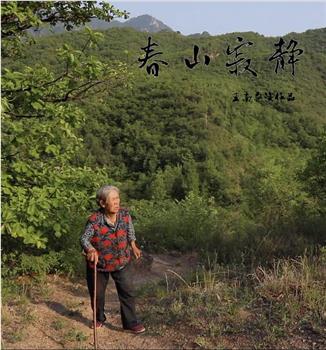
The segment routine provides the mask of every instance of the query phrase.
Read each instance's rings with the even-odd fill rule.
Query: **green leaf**
[[[74,64],[75,60],[75,58],[73,54],[71,53],[69,56],[69,62],[70,64]]]
[[[43,108],[42,104],[41,103],[36,101],[36,102],[31,103],[32,107],[36,110],[39,110]]]
[[[53,227],[55,231],[55,235],[56,237],[60,237],[61,235],[61,230],[62,228],[60,224],[59,223],[55,223],[53,226]]]

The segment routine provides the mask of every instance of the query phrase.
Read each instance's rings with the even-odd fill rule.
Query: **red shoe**
[[[135,334],[137,334],[145,332],[145,328],[142,324],[138,324],[134,326],[129,328],[124,328],[124,330],[131,332]]]
[[[99,321],[96,321],[96,328],[101,328],[102,327],[104,323]],[[94,322],[92,322],[91,327],[91,329],[94,329]]]

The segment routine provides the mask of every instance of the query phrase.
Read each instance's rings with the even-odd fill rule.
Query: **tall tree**
[[[84,127],[84,113],[78,105],[78,100],[111,88],[124,82],[127,76],[127,69],[122,63],[114,61],[114,65],[102,62],[94,57],[89,49],[99,44],[102,35],[86,27],[84,43],[77,49],[65,44],[57,52],[57,59],[61,67],[54,72],[45,67],[37,66],[33,68],[26,66],[18,71],[3,67],[2,86],[2,168],[3,172],[2,193],[3,207],[2,232],[12,240],[39,248],[43,248],[55,241],[55,237],[71,234],[73,218],[87,209],[94,188],[108,179],[103,169],[89,169],[82,164],[78,166],[72,163],[82,146],[82,140],[77,133],[78,128]],[[1,3],[1,10],[3,58],[18,59],[22,52],[29,53],[24,49],[29,43],[27,29],[48,23],[52,26],[59,22],[63,23],[67,30],[86,23],[95,17],[109,21],[116,16],[127,16],[126,12],[121,12],[108,3],[97,4],[93,1],[63,2],[21,2],[12,1]]]

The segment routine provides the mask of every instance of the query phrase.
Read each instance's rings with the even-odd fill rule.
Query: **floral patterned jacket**
[[[136,240],[134,227],[128,209],[124,208],[119,208],[117,215],[117,219],[114,225],[107,222],[104,215],[104,211],[100,209],[90,215],[86,224],[85,229],[80,240],[81,245],[85,252],[95,248],[99,254],[99,258],[97,266],[98,271],[113,271],[120,270],[130,262],[131,254],[129,244],[132,240]],[[94,269],[94,263],[89,261],[88,260],[89,267]]]

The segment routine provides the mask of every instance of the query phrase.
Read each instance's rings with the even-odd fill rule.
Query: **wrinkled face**
[[[101,206],[104,208],[107,213],[117,213],[120,207],[120,199],[119,194],[117,191],[113,190],[111,191],[110,191],[106,199],[106,201],[102,200],[100,202]]]

